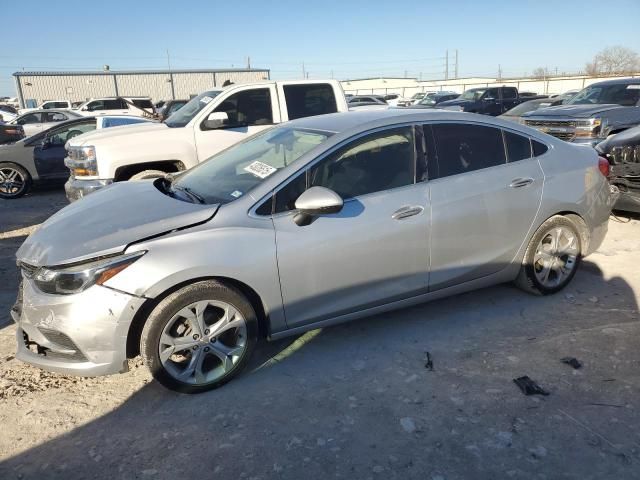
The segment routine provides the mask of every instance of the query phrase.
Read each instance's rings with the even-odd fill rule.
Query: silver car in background
[[[59,211],[28,238],[16,254],[23,281],[12,315],[17,324],[18,358],[33,365],[67,374],[98,375],[127,371],[127,358],[140,354],[156,379],[167,387],[184,392],[201,392],[218,386],[233,378],[246,364],[259,337],[277,338],[511,280],[535,295],[556,293],[572,280],[581,258],[597,249],[605,237],[612,199],[606,175],[608,164],[591,149],[571,145],[526,127],[484,116],[444,111],[383,110],[342,113],[301,119],[268,129],[175,177],[115,184]]]

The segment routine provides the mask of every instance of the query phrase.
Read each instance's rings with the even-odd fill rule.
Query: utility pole
[[[303,60],[302,65],[302,77],[303,79],[307,78],[306,76],[305,65]]]
[[[167,58],[167,62],[169,75],[169,79],[168,82],[170,83],[171,87],[171,91],[172,99],[175,100],[175,88],[173,80],[173,76],[171,70],[170,56],[168,48],[166,50]]]
[[[446,50],[445,61],[445,80],[448,80],[449,78],[449,60],[448,49]]]
[[[458,65],[459,67],[458,60],[458,49],[456,49],[455,52],[455,79],[459,78],[458,77]]]
[[[331,79],[334,79],[334,72],[332,69],[330,73]]]
[[[247,56],[247,69],[249,70],[251,69],[250,56]]]
[[[498,68],[498,80],[501,80],[502,78],[502,73],[501,66],[499,63]]]
[[[404,70],[404,78],[407,78],[408,73],[407,70]]]

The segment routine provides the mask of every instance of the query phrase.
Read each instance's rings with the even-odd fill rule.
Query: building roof
[[[94,75],[129,75],[152,74],[161,74],[200,73],[230,73],[253,72],[269,72],[269,69],[251,68],[252,69],[238,68],[228,68],[226,69],[195,69],[137,70],[111,70],[81,71],[24,71],[14,72],[13,76],[17,77],[26,76],[71,76]]]

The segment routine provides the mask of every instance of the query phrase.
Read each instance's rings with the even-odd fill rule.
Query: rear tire
[[[573,278],[581,261],[582,251],[582,244],[579,229],[571,219],[560,215],[549,218],[541,225],[531,239],[525,253],[523,263],[515,282],[518,287],[527,292],[538,295],[546,295],[555,293],[566,287]]]
[[[132,181],[159,178],[163,177],[167,174],[165,172],[158,170],[145,170],[133,175],[128,179]]]
[[[21,166],[10,162],[2,162],[0,165],[0,198],[7,199],[15,199],[23,196],[31,189],[32,183],[32,179],[28,171]]]
[[[247,364],[258,338],[258,321],[254,308],[242,293],[232,287],[217,281],[209,280],[186,286],[168,296],[157,305],[147,319],[141,336],[140,351],[145,364],[158,382],[169,389],[185,393],[201,393],[221,386],[239,374]]]

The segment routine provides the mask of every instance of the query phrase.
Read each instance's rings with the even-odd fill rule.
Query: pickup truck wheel
[[[543,223],[533,236],[527,248],[519,274],[515,281],[516,285],[525,291],[538,295],[546,295],[556,293],[569,284],[575,274],[581,259],[582,249],[582,243],[578,229],[573,221],[567,217],[558,215],[550,218]]]
[[[21,166],[13,163],[4,162],[0,164],[0,198],[9,199],[13,199],[21,197],[30,190],[32,183],[32,179],[29,173]]]
[[[141,337],[140,350],[145,364],[158,382],[169,389],[185,393],[199,393],[219,387],[239,374],[248,362],[258,338],[258,321],[254,308],[242,293],[231,286],[217,281],[209,280],[188,285],[168,296],[157,305],[147,319]]]
[[[128,180],[143,180],[147,179],[160,178],[165,176],[167,173],[159,170],[145,170],[131,176]]]

